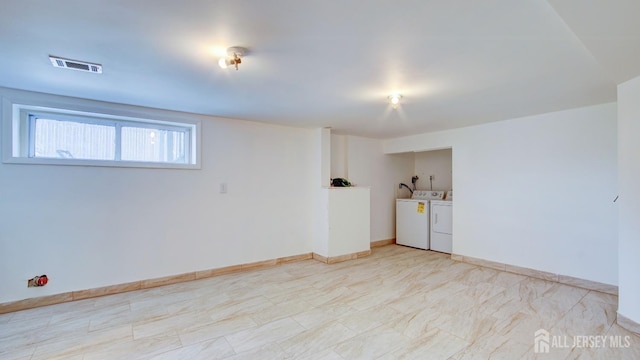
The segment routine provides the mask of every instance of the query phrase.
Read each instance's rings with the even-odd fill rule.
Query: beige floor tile
[[[578,303],[563,317],[559,321],[550,331],[552,333],[564,334],[572,336],[604,335],[610,328],[614,322],[616,317],[616,306],[611,304],[605,304],[588,299],[589,300],[583,300]]]
[[[439,317],[432,322],[433,326],[443,330],[460,338],[470,342],[491,332],[496,330],[496,327],[500,320],[492,316],[481,316],[473,307],[460,312],[442,312],[443,315]]]
[[[410,339],[392,328],[383,325],[365,332],[357,336],[342,342],[333,348],[336,353],[346,359],[374,359],[407,346],[410,342]]]
[[[304,360],[346,360],[332,350],[325,350],[318,353],[314,353],[307,355],[300,356],[299,359]]]
[[[536,299],[542,298],[546,291],[553,288],[555,284],[548,281],[530,278],[526,278],[483,302],[475,309],[481,316],[492,316],[499,319],[508,319],[519,313],[523,313],[536,314],[536,309],[533,304]]]
[[[217,338],[181,347],[165,352],[159,354],[153,357],[154,360],[180,360],[203,359],[207,359],[214,360],[227,358],[236,354],[231,346],[224,338]]]
[[[274,305],[266,308],[261,311],[257,312],[250,317],[259,325],[265,324],[280,319],[293,316],[313,308],[313,306],[305,301],[293,298],[289,300],[275,303]]]
[[[178,334],[183,345],[191,345],[199,342],[212,340],[222,336],[258,327],[258,324],[252,319],[250,315],[246,315],[242,316],[234,317],[229,318],[202,324],[193,323],[178,329]]]
[[[306,330],[296,335],[278,343],[282,349],[293,358],[309,357],[321,353],[330,349],[339,343],[345,341],[354,337],[357,333],[342,324],[338,322],[330,322],[322,325],[311,330]],[[330,352],[329,355],[334,356]]]
[[[0,325],[4,324],[8,322],[14,317],[16,313],[6,313],[4,314],[0,314]]]
[[[94,331],[133,323],[131,307],[129,304],[120,304],[115,306],[99,310],[89,317],[89,331]]]
[[[606,334],[609,337],[605,347],[597,349],[596,353],[610,359],[617,357],[624,359],[640,359],[640,335],[628,331],[614,323]]]
[[[38,344],[32,358],[33,360],[57,358],[71,358],[83,355],[103,346],[118,346],[118,344],[125,344],[133,340],[131,325],[116,328],[86,333],[85,335],[62,339],[45,343]]]
[[[405,313],[411,313],[425,308],[433,308],[445,303],[453,299],[452,295],[466,290],[467,286],[458,282],[450,282],[444,281],[432,286],[426,286],[419,288],[408,288],[404,291],[398,293],[398,297],[386,303],[386,305],[398,311]]]
[[[153,308],[153,302],[146,302],[142,304],[138,303],[132,303],[132,310],[155,315],[163,315],[167,314],[172,315],[177,315],[191,312],[195,309],[203,311],[210,311],[221,305],[232,301],[232,299],[223,294],[216,296],[210,296],[202,295],[198,298],[185,300],[168,304],[157,308]],[[240,301],[238,298],[236,301]]]
[[[447,359],[468,346],[468,342],[453,335],[439,329],[434,328],[421,336],[410,341],[406,346],[382,356],[379,360],[426,359]]]
[[[230,299],[225,302],[214,306],[207,310],[207,312],[212,320],[217,321],[233,317],[248,315],[252,315],[272,307],[276,304],[263,296],[254,297],[243,299]]]
[[[372,256],[330,265],[308,260],[170,285],[0,315],[0,359],[190,359],[428,359],[640,359],[640,337],[614,324],[617,306],[617,296],[451,260],[449,255],[392,245],[373,249]],[[628,338],[630,347],[576,348],[555,348],[548,354],[533,353],[534,332],[540,328],[548,329],[552,335],[605,335],[623,341]]]
[[[278,345],[273,343],[270,343],[263,346],[259,347],[243,352],[237,354],[230,357],[226,358],[226,360],[254,360],[258,359],[263,360],[274,360],[291,359],[295,359],[289,355]]]
[[[65,317],[65,319],[53,323],[49,320],[45,321],[44,316],[22,321],[10,322],[6,324],[0,325],[0,358],[4,358],[3,353],[8,351],[21,354],[28,353],[33,354],[38,346],[45,347],[51,343],[54,348],[56,343],[75,339],[85,336],[88,332],[89,319],[81,318]],[[14,356],[7,356],[8,359]]]
[[[509,343],[518,343],[527,346],[531,346],[533,343],[536,331],[540,329],[549,329],[551,324],[548,320],[524,313],[518,313],[510,318],[496,324],[488,335],[490,336],[495,334],[500,337],[509,339]]]
[[[133,323],[133,335],[134,339],[138,339],[146,337],[153,337],[164,334],[173,335],[182,330],[188,328],[205,326],[216,322],[209,317],[206,311],[201,311],[195,310],[191,312],[172,315],[164,315],[158,316]]]
[[[509,338],[495,335],[489,335],[477,339],[468,346],[450,357],[453,360],[484,359],[507,360],[522,359],[530,352],[530,345],[524,345],[517,342],[511,342]]]
[[[422,337],[428,332],[434,329],[436,326],[435,324],[443,318],[445,314],[430,308],[418,310],[407,314],[399,313],[394,318],[386,320],[385,324],[393,328],[408,338],[415,339]]]
[[[556,301],[562,301],[566,303],[572,303],[574,304],[583,299],[590,291],[585,289],[579,288],[558,283],[553,283],[553,285],[542,294],[540,298],[548,299]]]
[[[257,327],[237,332],[225,337],[236,353],[241,353],[273,343],[275,343],[290,338],[299,334],[306,330],[299,324],[291,318],[285,318]]]
[[[533,345],[527,352],[523,355],[522,360],[562,360],[570,358],[572,349],[568,348],[550,348],[548,352],[544,353],[535,353]],[[591,355],[580,352],[579,358],[586,359],[592,359],[589,357],[583,357],[586,355]]]
[[[314,328],[335,320],[330,314],[322,309],[318,308],[312,308],[312,309],[302,312],[291,317],[306,329],[312,329]]]
[[[584,299],[587,300],[591,300],[608,304],[616,305],[617,307],[618,301],[618,296],[600,292],[596,291],[590,291],[585,295]]]
[[[367,310],[362,311],[353,312],[339,318],[338,322],[354,332],[355,334],[359,334],[372,329],[378,327],[383,324],[382,318],[378,318],[377,314]]]
[[[31,359],[32,356],[35,350],[35,346],[28,344],[30,345],[21,344],[15,345],[8,343],[3,343],[0,349],[0,359]]]
[[[98,360],[125,359],[131,356],[131,354],[145,354],[138,357],[147,359],[152,358],[158,355],[172,350],[181,349],[182,345],[179,339],[176,335],[163,335],[156,337],[150,337],[123,342],[105,343],[94,345],[89,351],[85,351],[84,356],[84,360]]]

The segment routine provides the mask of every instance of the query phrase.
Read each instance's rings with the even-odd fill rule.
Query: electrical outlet
[[[48,279],[47,275],[42,275],[40,276],[36,276],[31,279],[30,278],[27,282],[27,287],[39,287],[44,286],[48,283]]]

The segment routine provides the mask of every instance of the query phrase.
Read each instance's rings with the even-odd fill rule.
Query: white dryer
[[[429,215],[430,203],[431,199],[442,199],[444,196],[444,191],[415,190],[411,199],[396,199],[396,244],[403,245],[428,250],[429,248],[429,237],[430,219]]]
[[[430,205],[430,216],[431,220],[430,233],[430,246],[431,250],[447,253],[452,253],[452,191],[450,196],[448,193],[445,200],[432,200]]]

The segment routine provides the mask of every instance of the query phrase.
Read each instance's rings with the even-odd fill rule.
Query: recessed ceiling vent
[[[61,58],[53,56],[49,56],[51,62],[54,67],[66,68],[69,69],[100,74],[102,73],[102,65],[80,61]]]

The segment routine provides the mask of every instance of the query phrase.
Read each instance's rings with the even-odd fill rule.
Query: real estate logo
[[[534,339],[534,353],[548,353],[550,346],[549,340],[550,336],[549,332],[544,329],[540,329],[535,332]]]
[[[618,335],[578,335],[574,336],[560,335],[552,335],[545,329],[539,329],[534,334],[534,353],[549,353],[551,348],[627,348],[631,347],[631,337]]]

